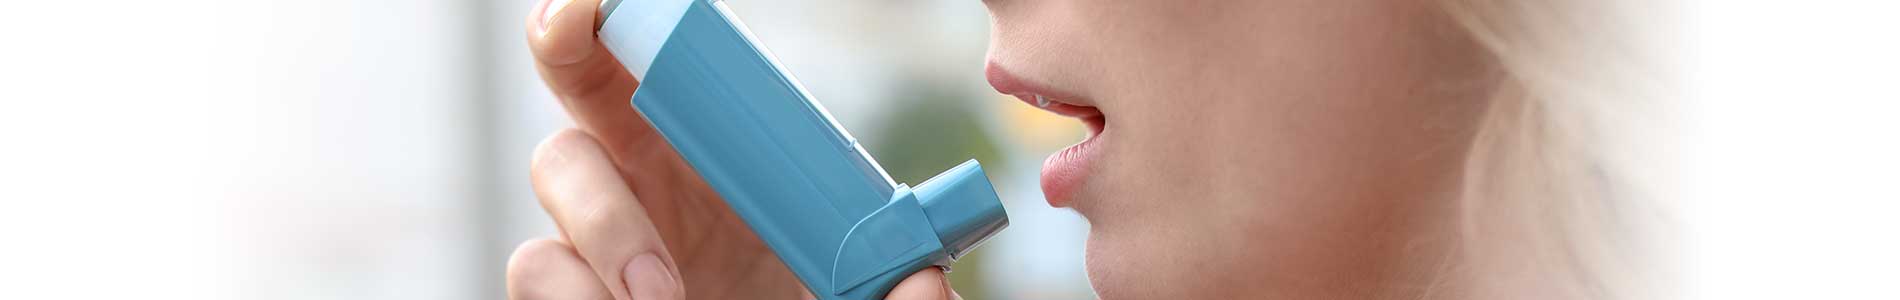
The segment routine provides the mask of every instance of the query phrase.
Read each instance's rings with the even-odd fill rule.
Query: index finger
[[[547,139],[537,150],[530,170],[535,193],[560,230],[562,238],[574,246],[575,251],[591,268],[616,299],[628,299],[639,291],[646,291],[676,299],[680,290],[677,268],[645,209],[625,184],[606,155],[592,138],[578,131],[564,130]],[[632,281],[645,281],[646,285],[634,285]],[[639,257],[652,257],[642,264]]]
[[[579,128],[596,138],[625,173],[654,172],[676,172],[677,159],[655,129],[631,105],[630,100],[639,83],[604,46],[595,35],[594,25],[599,16],[600,0],[539,0],[544,3],[528,17],[529,42],[535,57],[535,64],[544,79]],[[625,174],[629,184],[637,190],[648,185],[640,181],[667,177],[674,174]],[[628,168],[630,164],[642,165],[642,168]]]
[[[606,49],[595,36],[594,25],[599,16],[598,8],[601,0],[541,0],[536,9],[526,17],[527,38],[536,66],[542,78],[572,117],[582,128],[602,139],[610,141],[623,140],[621,135],[634,133],[614,132],[623,129],[639,129],[647,127],[628,102],[639,83]]]

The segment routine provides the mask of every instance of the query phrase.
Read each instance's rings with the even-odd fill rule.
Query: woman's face
[[[1337,295],[1342,291],[1364,292],[1367,296],[1415,294],[1432,285],[1432,275],[1456,237],[1454,218],[1464,157],[1498,75],[1488,56],[1433,1],[1256,0],[986,0],[994,24],[988,76],[998,90],[1034,104],[1038,95],[1052,100],[1046,109],[1085,120],[1094,131],[1089,139],[1050,158],[1044,165],[1042,184],[1052,206],[1073,208],[1091,223],[1086,264],[1095,290],[1105,298],[1217,298],[1237,296]]]

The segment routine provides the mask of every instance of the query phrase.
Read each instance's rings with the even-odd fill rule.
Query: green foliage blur
[[[1006,161],[998,144],[1001,137],[993,136],[982,125],[976,100],[988,97],[945,86],[932,80],[910,79],[901,84],[896,95],[914,95],[914,98],[898,99],[904,105],[896,105],[879,123],[885,127],[867,148],[897,182],[915,185],[942,171],[973,158],[978,160],[986,170],[1005,170],[1010,162]],[[955,263],[949,276],[954,289],[967,299],[986,299],[992,293],[978,278],[990,270],[983,270],[981,261],[988,247],[980,247]]]

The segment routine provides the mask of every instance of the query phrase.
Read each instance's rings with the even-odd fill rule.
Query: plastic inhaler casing
[[[974,159],[956,166],[914,187],[895,183],[841,127],[766,53],[723,3],[716,0],[605,0],[598,35],[607,48],[642,83],[631,100],[633,105],[801,280],[820,299],[881,299],[894,285],[912,273],[932,265],[946,266],[1007,226],[1007,216],[988,179]]]

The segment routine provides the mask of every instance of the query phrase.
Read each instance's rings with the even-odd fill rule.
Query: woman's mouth
[[[1041,188],[1049,204],[1055,207],[1064,207],[1069,205],[1071,198],[1083,185],[1093,162],[1100,155],[1097,144],[1101,143],[1107,128],[1105,115],[1084,98],[1042,87],[1015,77],[992,62],[986,68],[986,76],[991,85],[1000,93],[1014,96],[1027,104],[1053,113],[1082,120],[1089,130],[1088,136],[1082,141],[1052,155],[1045,160],[1040,177]]]

